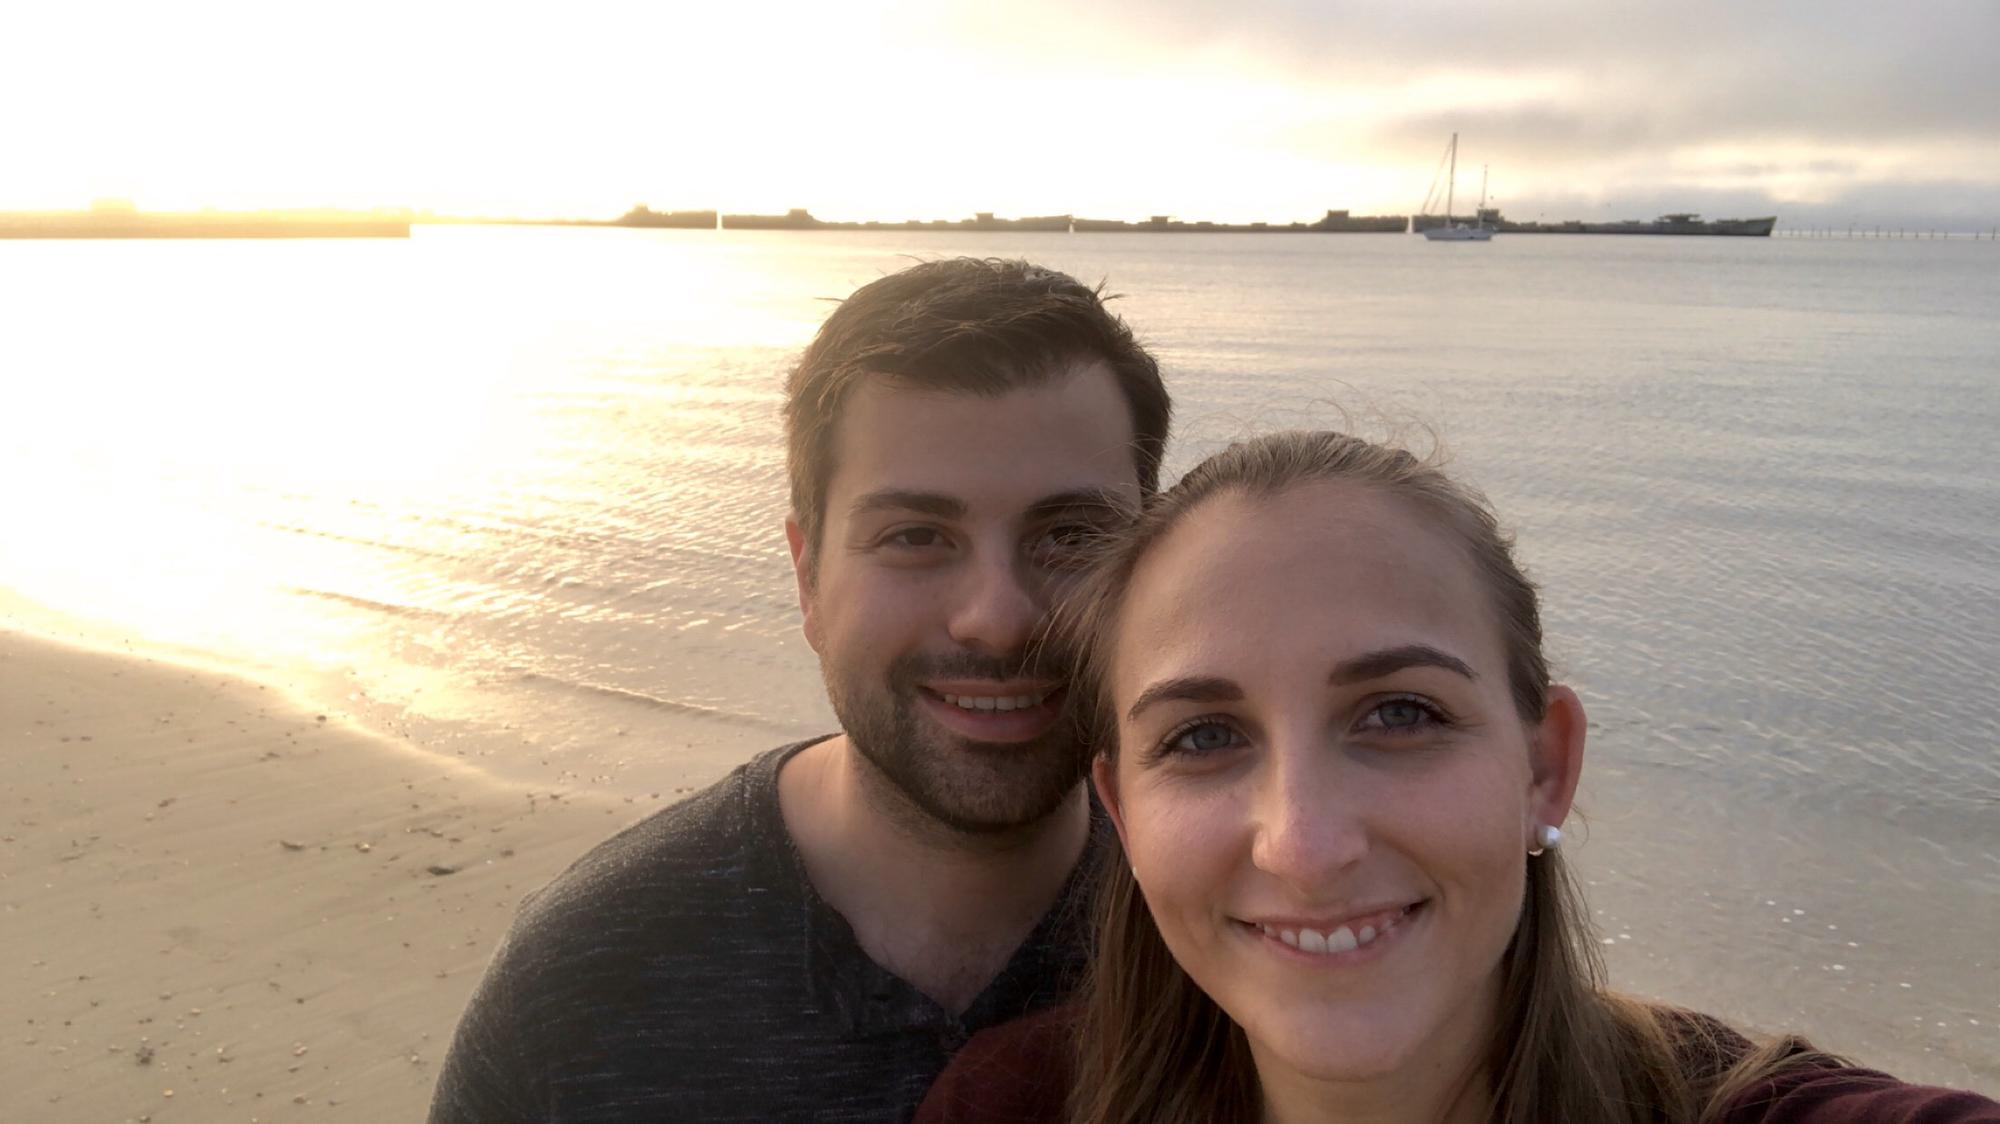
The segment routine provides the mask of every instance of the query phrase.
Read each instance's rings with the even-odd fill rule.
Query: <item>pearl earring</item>
[[[1528,852],[1532,856],[1539,856],[1547,850],[1558,847],[1562,840],[1562,831],[1554,825],[1540,825],[1536,830],[1537,846],[1531,847]]]

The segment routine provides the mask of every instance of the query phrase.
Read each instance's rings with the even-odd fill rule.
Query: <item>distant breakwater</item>
[[[1411,225],[1407,215],[1355,216],[1348,211],[1330,209],[1316,222],[1266,223],[1220,223],[1204,221],[1184,221],[1162,215],[1138,222],[1081,218],[1067,215],[1002,218],[983,212],[962,220],[822,221],[801,207],[781,215],[723,214],[713,211],[653,211],[642,206],[613,221],[584,224],[648,228],[759,230],[813,230],[984,232],[1057,232],[1284,233],[1406,233]]]
[[[944,232],[1167,233],[1412,233],[1449,225],[1482,226],[1502,233],[1768,236],[1776,225],[1776,217],[1706,220],[1693,213],[1672,213],[1654,220],[1527,222],[1508,220],[1495,208],[1482,208],[1471,216],[1419,215],[1356,216],[1343,209],[1331,209],[1314,222],[1267,223],[1227,223],[1181,220],[1162,214],[1137,222],[1080,218],[1069,214],[1006,219],[984,212],[962,220],[825,221],[800,207],[778,215],[720,213],[710,210],[657,212],[642,205],[616,220],[581,224],[643,228],[815,231]]]

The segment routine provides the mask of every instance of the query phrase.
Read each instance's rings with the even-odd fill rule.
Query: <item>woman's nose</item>
[[[1369,850],[1369,838],[1363,797],[1343,782],[1333,750],[1321,745],[1275,748],[1256,790],[1252,858],[1255,867],[1306,893],[1318,896],[1342,878]]]

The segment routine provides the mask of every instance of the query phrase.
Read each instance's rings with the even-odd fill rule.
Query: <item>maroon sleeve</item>
[[[1732,1101],[1718,1119],[1720,1124],[2000,1124],[2000,1103],[1969,1092],[1902,1083],[1889,1075],[1867,1069],[1806,1066],[1779,1074]]]
[[[1074,1038],[1077,1013],[1074,1007],[1056,1007],[978,1033],[960,1050],[932,1086],[914,1117],[914,1124],[1056,1124],[1063,1119],[1074,1072]]]

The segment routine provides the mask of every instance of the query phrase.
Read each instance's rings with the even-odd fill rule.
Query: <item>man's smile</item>
[[[916,693],[925,711],[949,730],[974,741],[1006,743],[1032,740],[1047,731],[1059,720],[1066,689],[1059,683],[1027,681],[940,681],[918,686]]]

